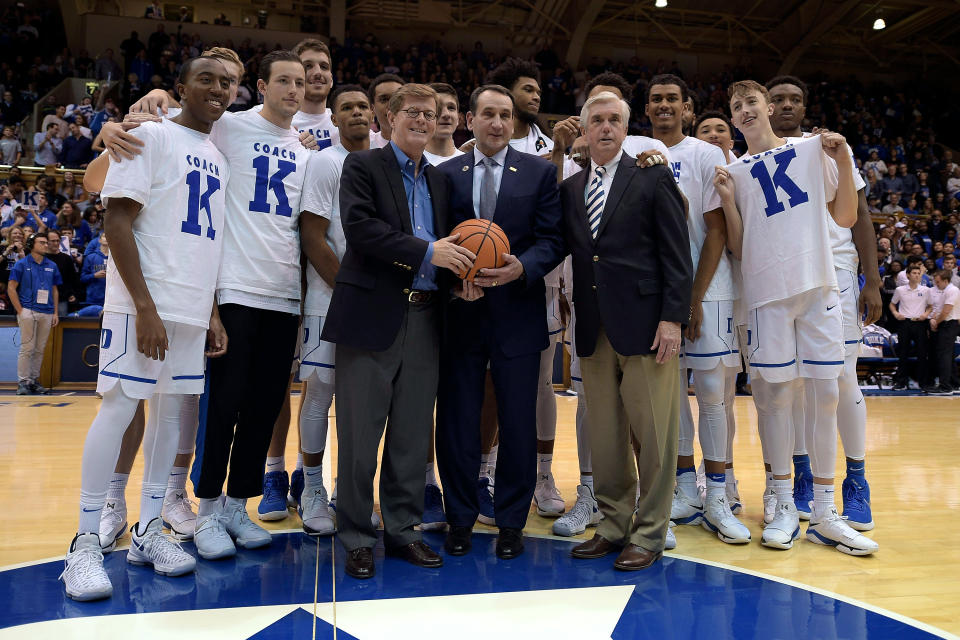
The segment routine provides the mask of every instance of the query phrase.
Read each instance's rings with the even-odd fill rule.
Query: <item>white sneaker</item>
[[[735,479],[733,483],[726,483],[725,488],[726,498],[732,514],[739,515],[742,511],[742,501],[739,495],[738,486],[739,482]]]
[[[108,598],[112,595],[113,587],[103,566],[103,554],[98,535],[91,533],[81,535],[76,535],[65,558],[65,568],[59,577],[64,583],[67,595],[74,600],[87,601]]]
[[[794,541],[800,536],[799,515],[791,497],[789,502],[778,504],[775,517],[763,530],[761,541],[764,546],[780,549],[791,549]]]
[[[139,522],[131,529],[132,541],[127,554],[127,562],[136,565],[152,565],[156,573],[169,576],[178,576],[193,572],[196,566],[196,559],[181,548],[177,542],[162,533],[160,518],[155,518],[148,523],[145,532],[141,535],[138,530]]]
[[[337,497],[337,491],[336,478],[334,478],[334,489],[330,498],[329,507],[331,516],[335,516]],[[382,524],[380,517],[374,509],[371,514],[371,524],[374,529],[379,529]]]
[[[679,525],[696,525],[701,522],[703,515],[703,506],[699,498],[688,497],[678,485],[674,491],[674,495],[671,508],[670,520]]]
[[[806,532],[807,539],[817,544],[833,546],[839,551],[848,555],[863,556],[876,552],[879,548],[878,543],[852,529],[838,513],[835,506],[831,506],[826,516],[816,523],[811,519]]]
[[[272,536],[268,531],[251,521],[244,504],[240,504],[225,504],[222,511],[226,530],[237,546],[247,549],[259,548],[271,544]]]
[[[534,495],[534,502],[536,506],[538,515],[546,517],[558,517],[565,512],[565,505],[560,493],[556,487],[552,473],[538,474]]]
[[[328,503],[328,498],[325,488],[322,483],[315,487],[305,486],[301,496],[298,512],[301,517],[303,530],[306,534],[314,536],[325,535],[332,535],[335,531],[335,524]]]
[[[668,526],[665,541],[665,550],[670,550],[675,549],[677,545],[677,541],[674,533],[672,527]]]
[[[555,535],[566,536],[573,536],[583,533],[587,527],[597,526],[604,516],[599,510],[597,502],[590,487],[585,485],[578,485],[577,490],[577,499],[573,508],[553,522],[552,530]]]
[[[108,498],[102,511],[99,526],[99,538],[102,550],[105,553],[112,551],[123,536],[127,528],[127,510],[124,498],[116,499]]]
[[[769,488],[764,491],[762,498],[763,506],[763,519],[762,524],[766,525],[771,523],[776,515],[777,501],[776,495],[773,488]]]
[[[192,508],[194,504],[186,495],[186,491],[182,489],[172,493],[168,493],[164,500],[161,515],[164,526],[168,528],[175,539],[182,540],[192,539],[196,525],[196,515]]]
[[[707,499],[703,516],[702,525],[704,529],[717,533],[718,538],[724,542],[731,544],[746,544],[752,539],[749,529],[734,516],[727,502],[725,494],[719,493],[715,497]]]
[[[213,560],[230,557],[236,554],[235,544],[226,530],[224,515],[220,512],[216,512],[206,516],[198,517],[193,539],[199,555],[206,560]]]

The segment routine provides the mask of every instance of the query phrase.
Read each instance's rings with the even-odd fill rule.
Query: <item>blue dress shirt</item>
[[[430,163],[422,155],[419,170],[416,176],[414,162],[391,140],[390,145],[399,163],[414,235],[429,243],[425,256],[414,279],[412,288],[420,291],[436,290],[436,268],[431,262],[433,251],[433,242],[437,240],[434,226],[432,201],[425,174],[425,167]]]

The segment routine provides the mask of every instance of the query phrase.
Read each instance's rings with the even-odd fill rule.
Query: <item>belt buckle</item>
[[[408,303],[419,303],[423,292],[415,290],[410,290],[408,297]]]

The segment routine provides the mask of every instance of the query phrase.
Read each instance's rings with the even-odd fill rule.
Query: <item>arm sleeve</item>
[[[101,197],[107,205],[109,198],[129,198],[143,205],[148,203],[155,160],[154,155],[161,156],[164,146],[162,137],[157,135],[159,125],[152,123],[147,123],[139,128],[138,136],[144,143],[143,151],[132,159],[124,159],[119,162],[111,161],[101,191]]]
[[[336,170],[336,164],[329,159],[327,153],[315,153],[309,157],[304,179],[304,187],[301,202],[301,210],[328,219],[332,219],[335,198],[339,198],[339,176]]]

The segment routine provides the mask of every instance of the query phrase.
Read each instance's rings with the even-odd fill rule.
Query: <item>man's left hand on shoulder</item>
[[[487,268],[481,269],[478,274],[474,279],[474,284],[484,288],[491,287],[502,286],[520,278],[524,275],[524,269],[522,263],[514,256],[506,253],[502,255],[506,266],[491,269]]]

